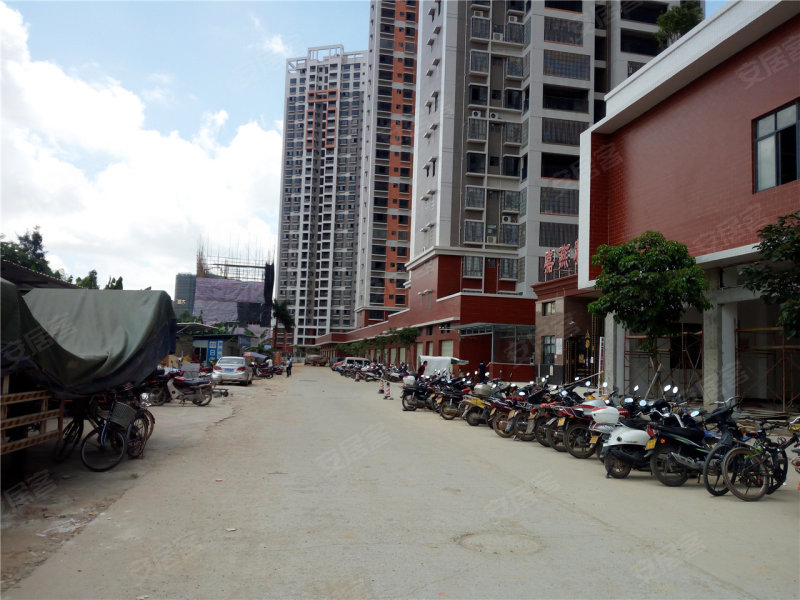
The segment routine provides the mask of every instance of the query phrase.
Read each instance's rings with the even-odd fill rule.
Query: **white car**
[[[212,379],[215,383],[228,382],[235,382],[244,385],[251,385],[253,378],[253,371],[247,363],[244,357],[225,356],[219,359],[213,368]]]

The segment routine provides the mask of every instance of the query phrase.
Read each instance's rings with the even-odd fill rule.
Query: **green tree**
[[[780,311],[778,322],[784,329],[784,334],[789,338],[800,337],[800,210],[791,214],[779,217],[777,223],[768,225],[757,232],[762,241],[755,247],[764,259],[746,266],[742,270],[745,287],[760,294],[765,302],[778,305]]]
[[[295,325],[294,319],[290,310],[288,300],[282,301],[273,298],[273,315],[276,321],[274,330],[273,331],[273,347],[277,347],[277,331],[279,325],[283,326],[286,333],[292,333],[294,329]]]
[[[123,289],[123,281],[122,277],[116,278],[109,277],[109,280],[104,289],[121,290]]]
[[[76,278],[76,285],[88,289],[99,289],[97,277],[97,271],[93,269],[89,272],[87,276],[83,278],[79,277]]]
[[[641,348],[647,352],[656,374],[656,383],[660,385],[657,341],[659,337],[672,335],[680,330],[680,319],[689,306],[701,311],[709,309],[711,305],[704,293],[708,286],[704,271],[695,261],[684,244],[674,241],[667,241],[661,233],[648,231],[639,237],[618,246],[601,245],[592,259],[593,265],[602,267],[602,271],[596,280],[596,288],[603,295],[588,305],[589,312],[602,317],[611,313],[615,322],[622,324],[628,331],[646,335]]]
[[[687,2],[673,6],[658,17],[657,22],[659,29],[654,35],[659,44],[659,48],[665,48],[672,44],[702,21],[703,17],[702,11],[699,5],[695,2]]]
[[[38,224],[32,232],[28,230],[23,236],[17,236],[19,242],[10,242],[4,241],[0,242],[0,253],[3,259],[9,261],[37,272],[52,276],[57,276],[51,269],[47,260],[42,237]]]

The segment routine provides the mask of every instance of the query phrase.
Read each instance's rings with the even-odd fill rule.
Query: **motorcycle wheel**
[[[213,397],[213,393],[211,388],[205,388],[200,391],[200,396],[195,396],[192,401],[195,405],[200,406],[204,406],[208,405],[211,401]]]
[[[725,483],[722,471],[722,466],[725,455],[731,447],[726,444],[717,444],[708,455],[705,460],[702,473],[704,486],[711,495],[716,496],[721,496],[727,493],[729,489]]]
[[[568,452],[575,458],[584,459],[592,455],[595,451],[595,444],[591,444],[591,433],[587,425],[583,423],[574,423],[569,426],[564,434],[564,442]]]
[[[516,422],[515,427],[516,438],[522,441],[531,441],[535,440],[535,431],[533,430],[529,433],[527,433],[528,425],[530,421],[521,419]]]
[[[440,408],[440,415],[443,419],[448,420],[453,420],[457,416],[459,412],[458,407],[449,402],[445,403],[443,402]]]
[[[270,372],[264,375],[265,378],[269,379],[273,378],[274,373]]]
[[[411,411],[415,411],[417,407],[413,402],[413,398],[409,400],[410,395],[404,393],[401,398],[401,402],[404,410]]]
[[[479,409],[475,408],[468,410],[464,418],[470,426],[476,426],[480,425],[481,419],[480,414],[481,414]]]
[[[508,414],[504,412],[501,412],[494,417],[492,425],[494,430],[497,435],[503,438],[510,438],[513,434],[513,429],[509,427],[509,423]]]
[[[660,444],[653,453],[650,458],[650,465],[651,471],[660,482],[665,485],[671,487],[678,487],[682,485],[687,481],[689,474],[688,469],[682,465],[676,463],[676,461],[670,457],[670,453],[675,452],[678,450],[674,445],[668,444]]]
[[[167,393],[164,387],[154,387],[149,390],[147,400],[149,403],[155,406],[159,406],[164,404],[167,397]]]
[[[607,474],[616,479],[624,479],[631,473],[631,465],[627,464],[610,454],[605,456],[604,464]]]
[[[539,416],[541,417],[536,417],[534,425],[534,434],[536,441],[545,447],[549,447],[550,445],[547,439],[547,425],[548,417],[544,416]]]
[[[554,421],[551,425],[547,427],[546,435],[549,446],[558,452],[566,452],[567,450],[564,440],[564,432],[558,430],[558,421]]]

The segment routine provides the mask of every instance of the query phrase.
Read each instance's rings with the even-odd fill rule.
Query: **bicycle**
[[[82,440],[84,429],[84,421],[87,420],[91,421],[95,427],[102,426],[104,420],[99,413],[99,401],[97,395],[90,398],[78,398],[70,404],[72,419],[64,429],[61,437],[57,440],[54,455],[54,460],[60,463],[67,459]]]
[[[118,464],[128,451],[128,445],[134,421],[139,413],[136,409],[123,402],[115,400],[102,426],[94,428],[84,439],[81,445],[81,459],[84,465],[90,470],[100,472],[109,470]],[[143,449],[144,442],[141,442],[142,431],[137,429],[136,443]]]
[[[800,416],[788,423],[775,422],[767,425],[768,420],[762,420],[760,429],[750,434],[757,439],[752,447],[740,443],[726,454],[722,468],[722,474],[726,485],[734,495],[745,501],[755,501],[767,494],[771,494],[784,484],[788,470],[788,460],[785,449],[800,441]],[[786,425],[792,433],[790,438],[780,438],[777,443],[769,439],[767,431]]]

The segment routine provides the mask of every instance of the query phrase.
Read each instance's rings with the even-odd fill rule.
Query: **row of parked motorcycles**
[[[476,371],[471,378],[450,378],[444,373],[418,380],[412,376],[404,377],[401,395],[403,410],[429,409],[435,411],[446,421],[461,417],[471,426],[488,425],[501,437],[537,443],[580,459],[596,456],[604,465],[607,477],[625,479],[633,470],[649,472],[663,484],[672,487],[681,486],[692,477],[702,481],[710,494],[719,496],[731,491],[743,500],[758,499],[730,487],[724,475],[723,461],[729,451],[754,439],[771,444],[775,459],[767,492],[771,494],[785,483],[788,467],[786,449],[793,445],[794,459],[791,464],[800,472],[800,416],[787,425],[792,437],[778,443],[770,442],[765,433],[773,426],[763,419],[758,430],[748,430],[737,423],[737,398],[718,402],[716,410],[690,409],[675,386],[665,386],[663,397],[650,401],[637,396],[638,385],[632,395],[622,398],[616,389],[609,392],[607,384],[594,391],[576,392],[579,386],[590,387],[590,381],[575,381],[560,386],[548,385],[546,378],[522,387],[497,379],[484,381]]]

